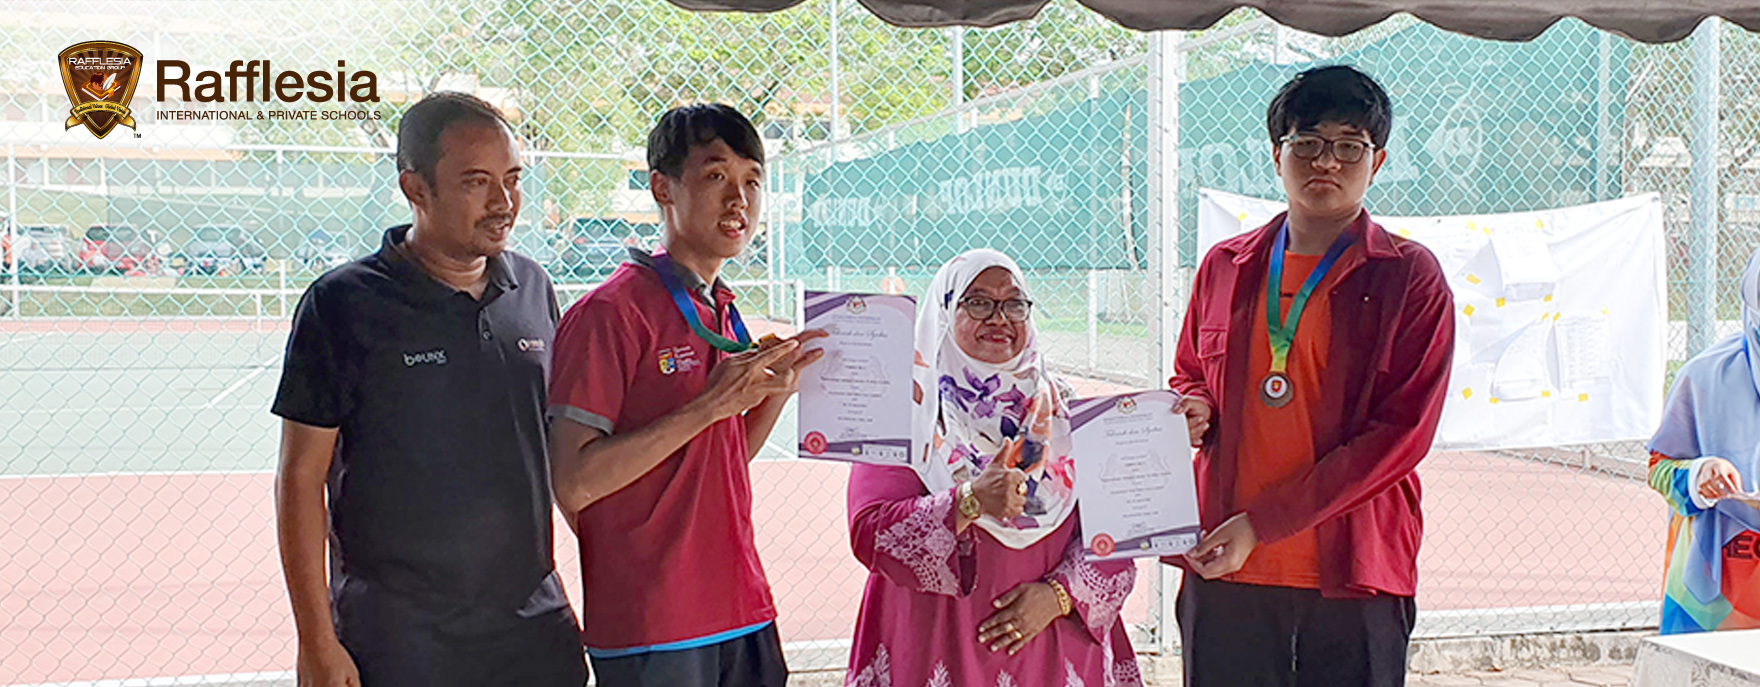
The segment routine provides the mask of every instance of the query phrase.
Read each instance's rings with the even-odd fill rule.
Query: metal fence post
[[[1098,293],[1100,282],[1098,270],[1089,269],[1087,273],[1087,310],[1086,314],[1087,336],[1087,367],[1091,372],[1099,370],[1097,350],[1099,344],[1098,327],[1099,297]]]
[[[764,278],[766,282],[767,306],[767,318],[774,321],[777,315],[777,302],[779,294],[776,281],[779,277],[777,263],[779,236],[784,224],[782,211],[773,202],[770,207],[771,218],[769,224],[769,229],[766,233]]]
[[[277,287],[278,315],[283,318],[287,318],[289,314],[287,306],[287,271],[288,263],[292,258],[284,258],[277,262]]]
[[[1179,195],[1179,105],[1180,87],[1184,77],[1184,54],[1180,45],[1184,32],[1170,31],[1153,34],[1150,38],[1148,117],[1148,182],[1151,259],[1149,266],[1157,300],[1155,330],[1158,334],[1157,379],[1166,379],[1171,372],[1178,336],[1178,325],[1183,304],[1180,298],[1178,240],[1180,228]],[[1155,626],[1158,652],[1170,656],[1176,649],[1172,618],[1178,572],[1167,566],[1158,566],[1158,615]]]
[[[1713,343],[1717,336],[1716,330],[1718,213],[1719,209],[1718,169],[1721,62],[1720,20],[1713,17],[1702,22],[1694,33],[1691,51],[1693,104],[1690,140],[1691,217],[1687,284],[1688,356],[1698,353]]]
[[[951,34],[952,84],[952,92],[951,105],[956,107],[964,102],[964,90],[965,86],[963,36],[965,28],[956,26],[950,29]]]
[[[18,225],[18,216],[16,192],[17,182],[17,174],[14,144],[7,144],[7,173],[8,207],[6,232],[7,240],[7,268],[10,274],[10,281],[12,286],[10,311],[14,317],[22,317],[20,281],[18,258],[22,248],[18,243],[18,237],[16,229]]]
[[[839,17],[840,9],[838,0],[831,0],[827,4],[830,14],[829,64],[831,97],[828,106],[829,123],[828,128],[827,165],[836,164],[837,158],[838,121],[840,116],[840,101],[841,96],[839,38]]]

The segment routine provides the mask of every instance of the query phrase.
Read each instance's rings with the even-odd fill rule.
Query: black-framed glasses
[[[1376,148],[1373,143],[1356,139],[1329,139],[1312,135],[1289,135],[1280,140],[1296,158],[1307,160],[1316,160],[1329,151],[1338,162],[1348,164],[1360,162],[1364,157]]]
[[[982,296],[970,296],[957,301],[960,308],[971,318],[980,322],[991,319],[999,310],[1008,321],[1018,323],[1027,320],[1034,302],[1029,300],[1019,299],[997,300]]]

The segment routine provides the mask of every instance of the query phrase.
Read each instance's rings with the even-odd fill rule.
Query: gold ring
[[[1028,494],[1028,485],[1024,482],[1017,484],[1017,494],[1024,496]]]
[[[1018,630],[1011,630],[1012,638],[1016,641],[1020,641],[1023,637],[1022,633]]]

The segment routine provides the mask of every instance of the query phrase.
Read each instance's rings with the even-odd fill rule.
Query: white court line
[[[296,674],[291,672],[272,672],[114,679],[94,681],[0,685],[0,687],[175,687],[209,685],[237,685],[243,683],[282,682],[295,680]],[[847,653],[852,647],[852,639],[786,641],[782,647],[785,653],[792,653],[798,656],[797,661],[807,657],[799,655],[805,652],[830,653],[836,659],[823,666],[801,666],[794,669],[800,672],[841,668],[845,665]]]
[[[26,340],[44,337],[45,333],[23,333],[10,337],[4,340],[0,340],[0,349],[9,344]]]
[[[172,406],[150,406],[87,407],[79,408],[32,408],[20,410],[0,408],[0,418],[9,414],[22,416],[64,413],[84,414],[91,413],[163,411],[167,412],[204,410],[217,408],[213,406],[190,406],[186,405]],[[242,402],[221,408],[222,409],[232,409],[256,407],[255,404]]]
[[[255,683],[277,681],[287,681],[295,679],[295,672],[271,672],[139,678],[131,678],[90,681],[51,683],[19,684],[4,685],[0,687],[168,687],[206,685],[233,685],[241,683]]]
[[[254,476],[275,474],[275,470],[190,470],[186,471],[133,471],[43,474],[21,475],[0,475],[0,481],[10,480],[55,479],[73,478],[77,479],[90,478],[147,477],[182,476]],[[15,687],[10,685],[0,685],[0,687]]]
[[[281,360],[282,356],[278,355],[255,367],[249,374],[235,382],[203,405],[201,409],[210,409],[245,384],[249,382]]]
[[[151,477],[172,476],[205,476],[209,475],[236,476],[274,475],[276,471],[271,469],[259,470],[177,470],[155,471],[126,471],[16,475],[0,474],[0,481],[9,480],[79,478]],[[839,461],[818,461],[791,456],[783,458],[762,459],[766,462],[841,462]],[[0,687],[14,687],[10,685],[0,685]]]

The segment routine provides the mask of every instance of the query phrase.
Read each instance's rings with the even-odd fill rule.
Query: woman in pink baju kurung
[[[1025,301],[1020,271],[1011,260],[993,251],[972,251],[943,266],[920,309],[917,336],[918,420],[911,468],[859,464],[851,469],[848,502],[851,542],[857,558],[870,570],[845,681],[847,687],[1138,687],[1143,683],[1120,613],[1136,579],[1131,561],[1087,563],[1075,511],[1063,392],[1044,369],[1023,307],[1005,310],[1008,300]],[[1002,347],[1001,352],[954,349],[956,343],[983,340]],[[961,511],[960,500],[982,503],[982,516]]]

